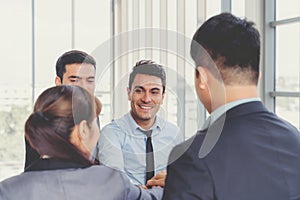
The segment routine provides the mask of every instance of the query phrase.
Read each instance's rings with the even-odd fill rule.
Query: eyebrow
[[[146,89],[142,86],[135,86],[134,89],[140,89],[144,90]],[[160,88],[156,87],[150,89],[151,91],[156,90],[162,90]]]
[[[82,79],[82,77],[73,75],[72,75],[67,78],[71,79],[73,78]],[[91,76],[87,77],[87,79],[95,79],[95,77],[94,76]]]
[[[72,78],[76,78],[80,79],[82,77],[72,75],[68,77],[69,79]]]

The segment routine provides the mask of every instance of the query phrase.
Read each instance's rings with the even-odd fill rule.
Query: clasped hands
[[[140,187],[144,189],[153,188],[158,187],[156,186],[164,187],[165,185],[165,181],[167,173],[166,170],[162,170],[164,171],[161,171],[154,176],[149,180],[147,181],[146,185],[141,185]]]

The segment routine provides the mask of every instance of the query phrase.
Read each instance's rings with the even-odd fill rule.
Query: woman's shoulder
[[[94,165],[87,168],[82,169],[78,169],[68,175],[74,177],[79,176],[77,179],[81,179],[80,177],[83,179],[89,179],[92,183],[94,180],[94,184],[101,184],[105,183],[107,185],[111,184],[117,187],[117,184],[120,188],[124,188],[124,184],[125,185],[129,184],[129,180],[123,172],[103,165]]]
[[[94,166],[83,168],[76,168],[53,170],[49,170],[26,172],[16,176],[7,179],[1,182],[0,183],[0,199],[6,199],[6,197],[16,197],[16,199],[29,195],[29,196],[34,195],[38,197],[48,197],[45,199],[61,198],[65,195],[69,196],[75,195],[77,200],[80,197],[86,197],[86,194],[91,194],[95,193],[105,194],[106,199],[114,199],[112,198],[127,196],[129,183],[125,183],[122,172],[101,165],[99,166]]]
[[[92,165],[92,166],[82,169],[78,169],[78,171],[82,171],[87,173],[98,174],[112,176],[110,175],[121,176],[122,172],[113,168],[108,167],[104,165]]]

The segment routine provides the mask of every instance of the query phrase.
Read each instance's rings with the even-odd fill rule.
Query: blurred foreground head
[[[99,131],[96,117],[99,113],[101,109],[97,109],[98,103],[95,103],[95,97],[83,88],[78,86],[60,85],[46,90],[39,96],[34,106],[34,110],[26,122],[25,127],[25,135],[31,145],[41,156],[72,161],[85,164],[91,164],[90,157],[99,137]]]

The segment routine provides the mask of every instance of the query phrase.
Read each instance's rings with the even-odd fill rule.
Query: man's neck
[[[225,86],[224,92],[223,96],[222,96],[218,98],[212,99],[212,102],[211,109],[210,113],[217,109],[219,107],[223,105],[234,101],[251,98],[258,98],[257,87],[256,85],[250,85],[245,86]],[[216,97],[218,96],[217,94]]]
[[[131,113],[133,112],[130,112],[131,115],[134,120],[139,126],[145,130],[149,130],[153,125],[155,121],[156,117],[148,120],[144,120],[138,119]]]
[[[257,98],[258,96],[257,90],[257,86],[253,85],[249,86],[227,86],[225,87],[226,93],[226,103],[227,103],[238,100],[249,98]]]

